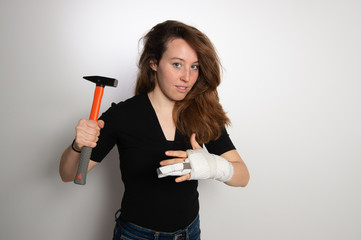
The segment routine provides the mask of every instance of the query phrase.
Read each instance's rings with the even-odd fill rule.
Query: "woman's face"
[[[163,95],[172,101],[178,101],[183,100],[188,93],[190,91],[197,80],[199,73],[199,66],[197,53],[194,50],[185,40],[178,38],[170,40],[167,44],[167,48],[159,62],[160,63],[151,62],[151,68],[156,71],[157,77],[155,92]]]

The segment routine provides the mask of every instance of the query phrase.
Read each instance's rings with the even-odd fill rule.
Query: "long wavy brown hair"
[[[145,94],[150,92],[154,89],[156,80],[156,73],[150,68],[150,62],[156,60],[157,64],[166,50],[168,42],[176,38],[184,39],[197,53],[199,65],[199,75],[197,80],[192,89],[182,101],[176,101],[173,113],[173,117],[177,130],[181,133],[189,137],[192,133],[196,133],[196,140],[201,144],[214,140],[220,137],[222,128],[231,123],[219,102],[217,88],[221,81],[221,66],[219,58],[212,43],[207,36],[194,27],[185,24],[177,21],[166,21],[155,26],[142,38],[144,47],[138,63],[139,70],[135,90],[135,94]]]

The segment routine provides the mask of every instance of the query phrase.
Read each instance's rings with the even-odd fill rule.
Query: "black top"
[[[166,232],[172,232],[185,227],[191,223],[197,215],[199,210],[198,193],[197,189],[198,181],[194,180],[178,183],[174,182],[175,177],[158,178],[156,170],[159,166],[160,161],[171,158],[165,155],[165,150],[183,150],[192,149],[188,139],[176,130],[175,141],[167,141],[164,135],[155,112],[147,95],[138,95],[122,102],[111,106],[100,118],[105,122],[105,126],[101,131],[97,147],[93,149],[91,157],[93,161],[100,162],[117,143],[121,173],[125,189],[121,207],[121,217],[125,220],[146,228]],[[235,148],[224,128],[221,138],[206,144],[207,151],[219,155]]]

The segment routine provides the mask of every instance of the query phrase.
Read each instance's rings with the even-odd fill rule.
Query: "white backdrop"
[[[176,19],[195,26],[207,34],[215,44],[225,69],[223,81],[219,90],[221,101],[233,123],[228,131],[250,171],[252,179],[246,188],[232,188],[214,181],[200,182],[201,219],[202,235],[205,240],[321,239],[336,240],[361,239],[361,47],[361,1],[341,0],[288,1],[284,0],[182,1],[99,1],[94,0],[60,1],[38,0],[30,1],[0,0],[0,66],[1,78],[0,99],[1,109],[0,239],[69,239],[88,240],[111,239],[114,224],[113,215],[120,205],[123,188],[120,179],[116,151],[112,151],[105,161],[88,175],[87,185],[79,186],[72,183],[62,183],[58,174],[58,164],[62,152],[71,142],[78,119],[88,117],[94,89],[93,84],[82,79],[84,75],[101,75],[117,78],[120,83],[117,89],[106,88],[101,111],[107,109],[112,102],[118,102],[132,96],[138,56],[138,39],[154,25],[168,19]]]

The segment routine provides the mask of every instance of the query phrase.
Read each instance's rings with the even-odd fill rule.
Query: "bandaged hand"
[[[234,171],[232,163],[220,156],[209,153],[198,144],[195,139],[195,133],[191,137],[191,143],[194,150],[180,151],[171,151],[172,153],[167,155],[177,157],[176,159],[166,160],[161,162],[162,167],[157,169],[158,176],[159,178],[169,176],[183,176],[176,179],[177,183],[186,180],[211,179],[215,179],[223,182],[227,182],[232,178]]]

